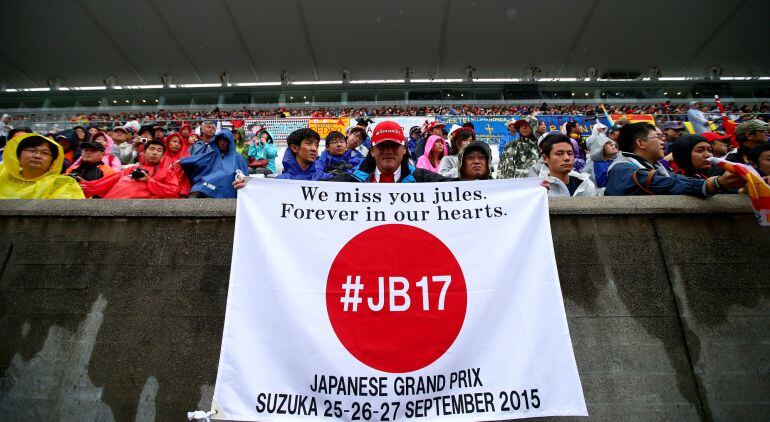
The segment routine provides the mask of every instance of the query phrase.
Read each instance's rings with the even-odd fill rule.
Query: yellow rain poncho
[[[84,199],[84,195],[79,185],[73,178],[61,174],[64,158],[63,148],[55,141],[37,134],[26,134],[9,140],[3,153],[3,161],[0,165],[0,199]],[[44,175],[34,179],[27,179],[22,176],[17,151],[20,142],[29,137],[41,137],[55,146],[59,152],[49,169]]]

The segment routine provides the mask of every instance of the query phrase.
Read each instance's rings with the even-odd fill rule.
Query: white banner
[[[423,184],[363,184],[253,179],[238,194],[235,234],[227,308],[213,407],[217,418],[236,420],[349,420],[353,421],[434,420],[477,421],[544,416],[587,415],[566,321],[553,250],[546,192],[535,179]]]
[[[375,123],[370,123],[367,128],[368,137],[372,135],[375,126],[382,121],[395,121],[401,126],[405,137],[409,138],[409,130],[412,126],[416,126],[423,128],[426,122],[432,122],[436,120],[434,116],[392,116],[388,117],[372,117],[371,119]],[[351,124],[355,124],[356,122],[354,118],[351,118]]]

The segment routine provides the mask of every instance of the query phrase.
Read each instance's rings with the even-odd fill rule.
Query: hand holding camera
[[[138,169],[133,170],[131,174],[131,178],[137,181],[147,182],[149,179],[149,174],[146,170],[141,168],[136,168]]]

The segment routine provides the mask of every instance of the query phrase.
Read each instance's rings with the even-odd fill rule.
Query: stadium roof
[[[374,2],[363,0],[220,0],[144,0],[138,1],[94,0],[30,0],[4,3],[0,33],[0,78],[7,88],[44,88],[57,79],[62,86],[103,86],[106,77],[114,77],[117,85],[160,85],[162,75],[170,75],[172,84],[218,84],[224,72],[233,83],[278,82],[284,69],[291,81],[340,81],[343,69],[349,69],[351,80],[404,79],[404,68],[412,68],[411,79],[461,79],[467,77],[466,67],[475,67],[473,78],[526,78],[532,73],[539,78],[581,78],[589,76],[616,78],[648,76],[658,68],[663,77],[706,77],[711,71],[728,76],[770,76],[770,58],[760,47],[768,40],[765,21],[770,14],[769,0],[644,0],[526,0],[386,0]]]

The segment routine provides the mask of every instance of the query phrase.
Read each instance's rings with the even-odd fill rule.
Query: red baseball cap
[[[404,146],[406,143],[404,134],[400,124],[393,121],[384,121],[377,124],[374,129],[371,138],[371,144],[373,147],[382,142],[388,141],[397,143]]]
[[[445,126],[446,125],[442,123],[437,121],[430,122],[427,128],[426,131],[429,132],[435,128],[440,127],[444,128]]]

